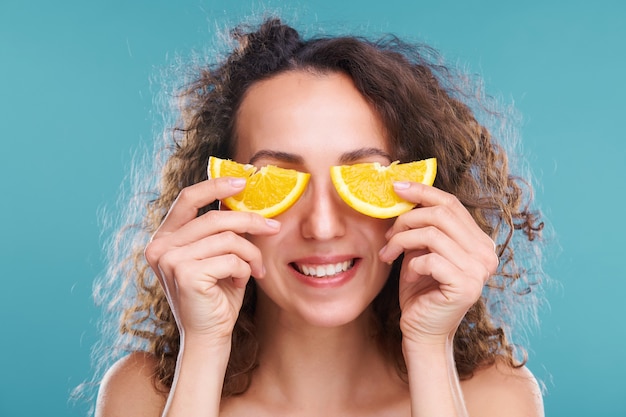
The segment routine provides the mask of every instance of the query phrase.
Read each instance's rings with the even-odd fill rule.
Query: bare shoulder
[[[501,416],[505,410],[507,416],[516,417],[544,417],[542,391],[536,379],[527,367],[515,368],[501,362],[496,362],[495,364],[479,369],[471,379],[462,382],[463,392],[470,416]]]
[[[98,394],[96,409],[96,417],[123,416],[161,416],[165,404],[167,395],[155,388],[153,376],[156,368],[157,362],[153,356],[144,352],[134,352],[116,362],[107,372],[102,380]]]

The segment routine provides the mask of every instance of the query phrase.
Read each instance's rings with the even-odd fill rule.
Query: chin
[[[364,313],[370,309],[367,306],[359,308],[358,306],[352,306],[342,303],[342,305],[334,306],[312,306],[304,311],[300,310],[298,315],[302,318],[302,321],[312,327],[331,329],[332,328],[339,328],[361,321],[365,315]]]

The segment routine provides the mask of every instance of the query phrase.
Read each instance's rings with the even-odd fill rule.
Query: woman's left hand
[[[488,278],[496,272],[499,262],[492,239],[483,232],[466,209],[455,196],[435,188],[416,183],[396,183],[395,190],[400,197],[418,204],[416,208],[398,217],[386,236],[388,243],[380,253],[380,259],[388,263],[404,253],[400,276],[399,291],[400,306],[402,311],[401,328],[405,341],[421,344],[438,344],[450,341],[463,317],[471,306],[477,301]]]

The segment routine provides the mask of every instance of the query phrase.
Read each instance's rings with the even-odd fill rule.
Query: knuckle
[[[424,231],[426,235],[426,236],[430,241],[430,239],[434,240],[439,238],[441,234],[441,231],[435,226],[430,225],[432,226],[427,226]]]
[[[437,261],[437,255],[433,253],[429,253],[424,255],[420,256],[413,257],[410,261],[408,267],[413,271],[419,273],[421,272],[432,271],[436,265]]]
[[[223,261],[229,268],[230,269],[235,269],[239,266],[240,260],[240,259],[237,255],[231,253],[224,255]]]
[[[488,280],[491,276],[492,275],[488,268],[483,266],[477,274],[476,284],[477,288],[482,288],[482,287]]]
[[[250,212],[244,212],[247,218],[246,220],[249,222],[253,223],[261,221],[260,220],[260,215]]]
[[[496,250],[495,243],[490,237],[485,244],[485,251],[484,264],[488,275],[494,274],[497,270],[499,266],[500,260]]]
[[[226,265],[231,272],[232,276],[240,278],[249,277],[251,274],[251,269],[248,263],[244,261],[238,256],[234,254],[229,254],[224,256],[224,261]]]
[[[238,240],[239,237],[235,232],[228,230],[227,231],[221,232],[219,236],[220,238],[220,242],[221,246],[226,246],[230,245],[234,243]]]
[[[205,221],[210,224],[215,223],[217,222],[220,214],[220,210],[210,210],[202,216]]]
[[[495,274],[497,271],[499,266],[500,260],[498,255],[494,252],[492,252],[491,255],[489,262],[487,267],[489,275]]]
[[[245,217],[243,221],[252,226],[256,228],[263,228],[265,225],[265,218],[257,213],[249,212],[242,212],[242,213]]]
[[[460,202],[456,196],[452,194],[448,194],[444,197],[443,202],[443,206],[448,207],[454,207],[460,204]]]
[[[233,270],[241,277],[249,277],[251,274],[251,268],[249,264],[240,258],[233,255],[234,260],[233,258],[232,262],[233,266]]]
[[[185,203],[188,202],[193,199],[193,191],[190,187],[186,187],[182,189],[181,190],[178,195],[177,200],[181,201]]]
[[[158,263],[159,259],[164,252],[163,245],[159,239],[156,239],[149,242],[146,246],[144,250],[144,256],[146,260],[147,260],[149,264],[154,265]]]
[[[436,254],[432,253],[430,253],[416,259],[420,259],[423,263],[426,270],[431,271],[434,269],[438,261],[437,258]]]
[[[450,205],[440,205],[434,207],[434,216],[438,218],[442,218],[444,219],[448,218],[452,216],[452,212],[449,206]]]
[[[190,275],[191,265],[189,262],[175,262],[171,264],[171,269],[173,272],[173,280],[178,284],[184,284],[187,280]]]
[[[169,270],[175,271],[177,267],[180,263],[177,257],[173,251],[168,251],[163,254],[158,260],[157,264],[159,268],[165,271],[171,271]]]

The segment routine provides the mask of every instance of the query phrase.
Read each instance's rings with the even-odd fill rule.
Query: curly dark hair
[[[496,241],[500,262],[498,272],[489,280],[481,298],[468,312],[457,330],[454,341],[455,360],[460,378],[469,378],[480,367],[501,360],[517,368],[526,362],[526,354],[508,339],[515,305],[531,304],[532,273],[519,260],[520,253],[536,250],[543,226],[538,211],[532,208],[532,188],[527,180],[513,174],[505,148],[475,116],[479,110],[488,116],[500,117],[466,89],[467,81],[442,64],[437,52],[425,45],[407,43],[390,34],[375,40],[353,36],[323,36],[303,39],[297,31],[277,18],[268,18],[258,26],[240,26],[229,32],[236,45],[221,62],[203,66],[196,78],[177,93],[181,115],[170,136],[171,140],[156,197],[148,202],[146,215],[141,223],[125,230],[143,238],[136,239],[132,251],[123,255],[114,272],[124,280],[120,293],[133,286],[133,297],[127,297],[121,320],[120,335],[131,341],[131,349],[144,350],[154,355],[159,362],[154,383],[166,388],[171,386],[179,347],[179,333],[172,313],[159,283],[142,256],[147,236],[153,235],[182,188],[207,179],[206,168],[209,155],[231,159],[237,143],[236,116],[246,92],[253,84],[285,71],[302,70],[324,73],[339,72],[350,76],[358,90],[371,104],[382,120],[394,157],[402,162],[437,157],[439,170],[434,186],[455,195],[469,211],[480,227]],[[243,307],[233,333],[232,351],[224,382],[223,397],[246,391],[257,363],[257,342],[254,323],[256,292],[254,280],[250,280],[245,294]],[[373,302],[374,330],[381,349],[395,365],[401,377],[407,374],[401,349],[400,312],[398,294],[400,260],[396,261],[385,286]],[[199,215],[217,207],[209,206],[199,210]]]

